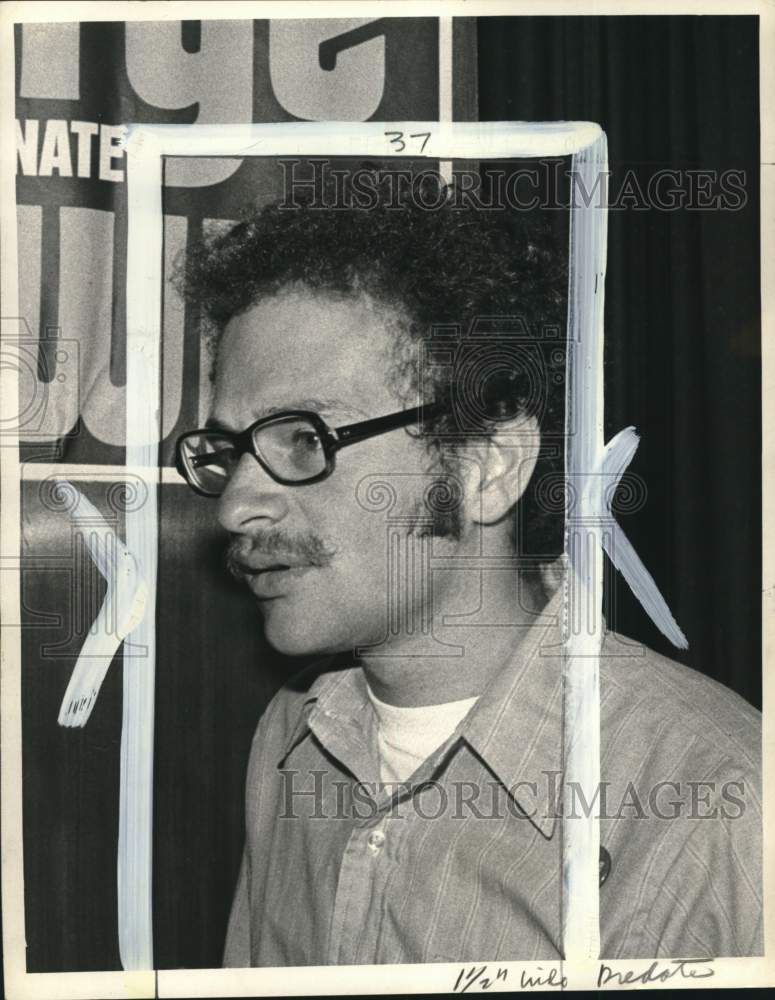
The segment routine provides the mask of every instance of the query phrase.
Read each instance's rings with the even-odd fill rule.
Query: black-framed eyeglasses
[[[189,431],[179,437],[176,444],[176,462],[178,470],[193,490],[206,497],[218,497],[223,494],[242,456],[250,453],[271,478],[284,485],[310,484],[324,479],[334,471],[336,452],[343,447],[437,415],[445,408],[442,404],[430,404],[334,428],[329,426],[317,412],[299,410],[287,410],[261,418],[241,432],[232,432],[215,428],[206,428]]]

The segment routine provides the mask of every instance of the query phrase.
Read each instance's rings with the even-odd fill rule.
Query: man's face
[[[339,450],[334,472],[322,482],[288,487],[273,480],[250,454],[244,455],[217,507],[220,522],[233,536],[229,562],[260,601],[268,642],[289,655],[335,652],[384,641],[388,612],[388,511],[375,480],[387,481],[397,494],[389,515],[405,549],[429,526],[422,497],[434,478],[428,472],[431,462],[425,442],[398,429]],[[315,410],[333,427],[387,414],[403,408],[388,384],[393,333],[386,326],[386,308],[364,297],[344,300],[298,287],[265,300],[228,323],[220,343],[212,420],[232,430],[241,430],[269,412],[292,409]],[[402,568],[397,590],[389,588],[393,602],[407,600],[407,585]],[[462,542],[434,538],[434,550],[454,551]],[[413,586],[408,599],[417,606],[425,600],[422,587]]]

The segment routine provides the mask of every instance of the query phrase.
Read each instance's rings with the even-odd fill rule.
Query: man
[[[278,692],[259,721],[248,765],[245,850],[228,928],[224,964],[271,966],[559,958],[561,954],[562,602],[562,499],[555,496],[560,469],[564,356],[554,335],[563,322],[564,276],[548,241],[496,218],[418,196],[417,188],[400,199],[327,210],[310,198],[253,212],[229,233],[201,246],[188,261],[185,290],[202,305],[216,332],[215,404],[207,427],[179,439],[179,467],[195,490],[217,499],[218,520],[230,535],[229,565],[257,598],[268,642],[282,654],[319,658]],[[601,945],[604,958],[697,957],[762,954],[761,899],[760,725],[758,713],[737,695],[704,676],[608,632],[601,657]]]

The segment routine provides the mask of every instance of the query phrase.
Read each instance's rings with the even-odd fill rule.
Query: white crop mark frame
[[[148,486],[148,504],[126,513],[126,545],[138,560],[147,589],[149,611],[130,635],[134,644],[147,646],[148,658],[124,673],[118,873],[120,954],[125,969],[152,969],[151,878],[155,608],[158,524],[156,489],[161,479],[159,467],[163,235],[162,188],[164,156],[348,156],[382,158],[401,155],[440,161],[571,156],[576,195],[571,199],[566,374],[566,480],[576,496],[566,515],[565,552],[568,565],[564,586],[564,796],[575,786],[590,803],[600,778],[599,656],[602,638],[603,553],[605,549],[655,623],[678,647],[687,643],[653,581],[611,515],[610,499],[638,444],[633,428],[624,429],[606,446],[603,435],[603,315],[607,225],[607,142],[601,127],[591,122],[503,123],[402,122],[380,123],[327,122],[236,125],[130,125],[125,129],[128,193],[127,314],[127,465],[142,472]],[[585,962],[599,957],[599,824],[592,809],[589,816],[568,816],[562,824],[562,947],[565,960]],[[408,137],[430,135],[422,149]],[[407,145],[394,141],[399,132]]]

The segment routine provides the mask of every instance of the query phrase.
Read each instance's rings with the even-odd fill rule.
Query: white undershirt
[[[404,782],[450,735],[458,724],[477,701],[476,697],[436,705],[404,707],[395,706],[380,701],[367,684],[368,693],[376,714],[378,723],[378,743],[381,771],[381,781],[386,782]]]

